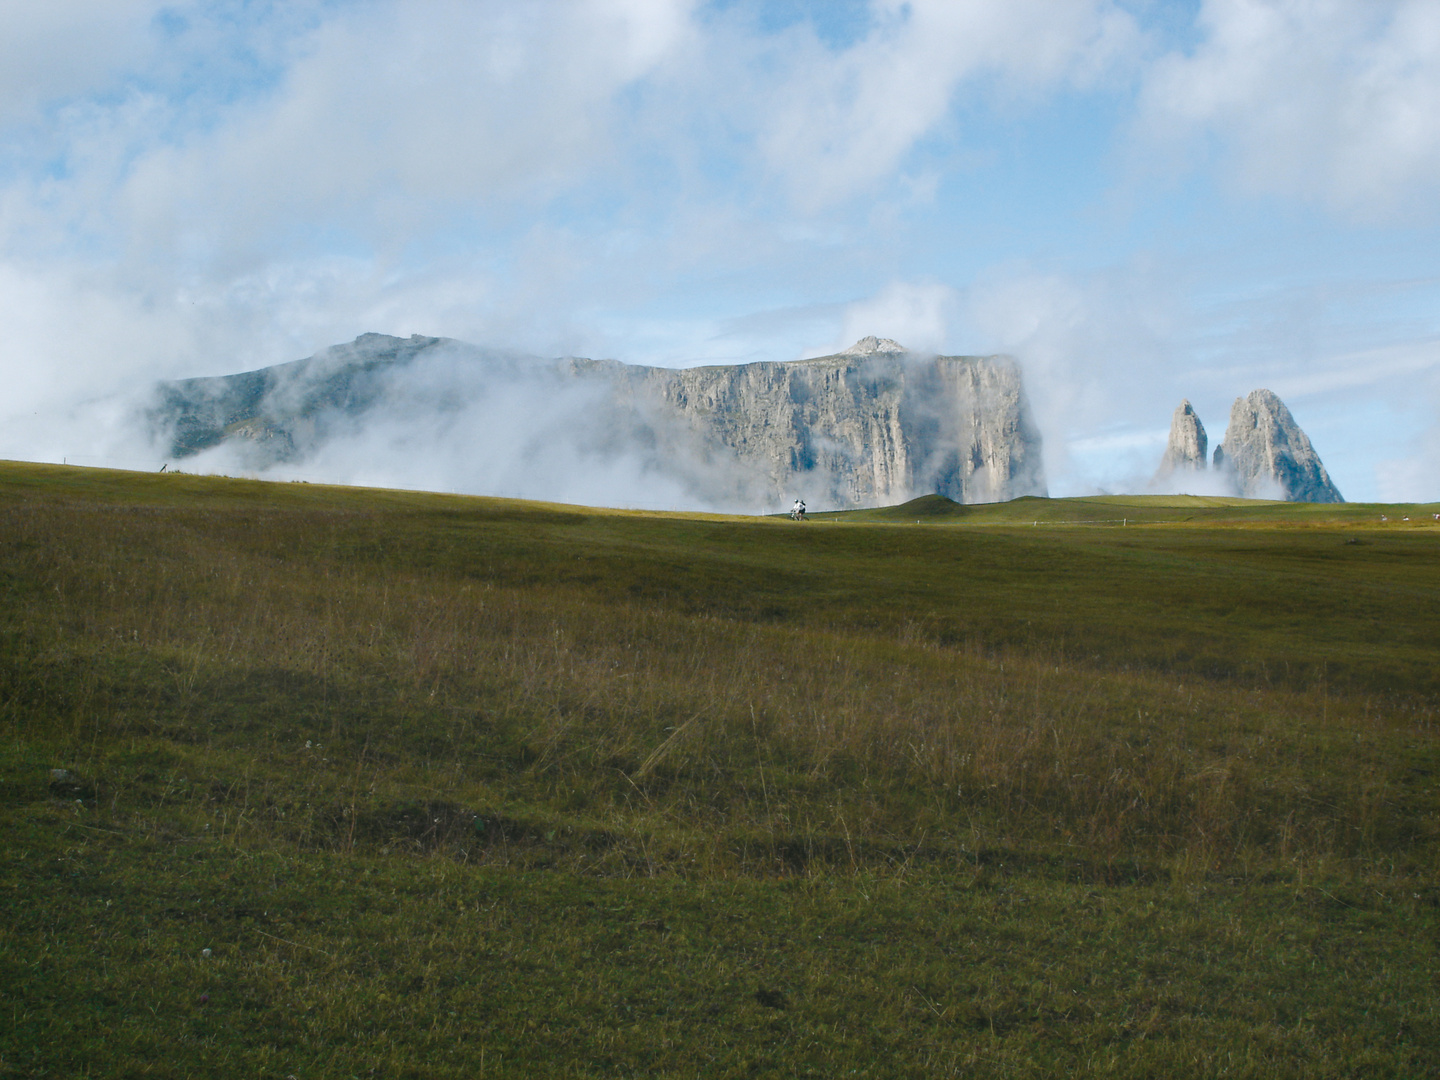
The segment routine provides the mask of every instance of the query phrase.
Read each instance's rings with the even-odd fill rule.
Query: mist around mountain
[[[144,418],[147,428],[181,469],[388,487],[435,489],[606,505],[703,508],[689,494],[687,482],[705,487],[712,478],[704,463],[676,458],[663,470],[645,455],[646,438],[625,439],[643,420],[618,427],[601,387],[589,380],[568,378],[559,363],[516,352],[485,349],[451,339],[413,335],[407,339],[367,333],[308,358],[247,373],[162,384]]]
[[[1215,447],[1213,460],[1207,463],[1207,435],[1189,400],[1184,400],[1174,413],[1165,452],[1150,485],[1150,490],[1202,495],[1226,495],[1297,502],[1330,503],[1344,502],[1308,437],[1278,395],[1266,389],[1258,389],[1233,403],[1224,440]]]
[[[681,369],[656,368],[585,358],[548,359],[482,348],[446,338],[369,334],[302,360],[241,374],[163,383],[145,414],[146,427],[184,469],[521,496],[578,503],[772,512],[801,497],[815,507],[877,506],[936,491],[958,502],[994,501],[1045,492],[1040,437],[1031,418],[1018,364],[1006,357],[943,357],[912,354],[890,339],[865,338],[843,353],[811,360]]]
[[[248,372],[159,384],[144,410],[143,427],[176,467],[196,471],[513,496],[582,504],[748,512],[778,512],[799,497],[816,510],[896,505],[932,492],[961,504],[1046,494],[1041,438],[1030,411],[1019,364],[1007,357],[951,357],[914,353],[889,338],[866,337],[840,353],[808,360],[671,369],[580,357],[546,358],[438,337],[367,334],[300,360]],[[1258,389],[1234,402],[1224,438],[1212,451],[1204,423],[1188,399],[1176,409],[1160,466],[1142,489],[1160,492],[1330,503],[1343,501],[1313,445],[1278,395]]]

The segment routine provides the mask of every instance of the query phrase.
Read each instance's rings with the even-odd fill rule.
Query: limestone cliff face
[[[1225,439],[1215,450],[1214,466],[1232,477],[1239,494],[1251,497],[1276,497],[1299,502],[1338,503],[1345,501],[1332,482],[1312,444],[1281,400],[1269,390],[1259,389],[1233,403]]]
[[[1187,398],[1175,410],[1165,452],[1155,477],[1156,482],[1163,482],[1177,472],[1198,471],[1206,468],[1208,448],[1208,440],[1204,427]]]
[[[679,419],[686,437],[680,441],[733,457],[739,472],[771,502],[801,495],[814,504],[840,506],[883,505],[934,492],[960,502],[987,502],[1045,493],[1040,437],[1031,420],[1018,366],[1005,357],[916,357],[888,339],[866,338],[844,353],[810,360],[684,369],[661,369],[591,361],[571,362],[593,376],[600,373],[621,389],[622,399],[663,430],[667,415]]]
[[[459,438],[464,424],[503,424],[521,438],[566,443],[578,460],[623,461],[690,493],[699,503],[717,507],[777,507],[801,496],[814,508],[887,504],[934,491],[960,502],[992,501],[1045,492],[1040,437],[1031,420],[1017,363],[1007,357],[918,357],[888,339],[867,338],[840,354],[808,360],[680,369],[653,368],[579,357],[550,361],[494,353],[445,339],[414,337],[407,340],[371,334],[293,364],[222,378],[192,380],[163,386],[150,422],[169,434],[176,457],[223,445],[240,451],[253,469],[284,461],[303,462],[339,433],[353,435],[370,423],[450,424]],[[493,472],[493,463],[475,461],[477,477]]]

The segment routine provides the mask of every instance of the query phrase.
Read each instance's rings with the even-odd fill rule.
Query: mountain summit
[[[838,355],[869,355],[881,353],[908,353],[907,349],[892,339],[886,338],[879,338],[873,335],[864,337]]]

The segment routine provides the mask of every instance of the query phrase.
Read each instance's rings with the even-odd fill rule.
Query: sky
[[[1173,409],[1187,397],[1218,444],[1233,400],[1263,386],[1282,396],[1349,501],[1440,500],[1440,4],[1430,0],[580,0],[486,2],[53,0],[0,8],[0,457],[149,466],[124,423],[126,402],[159,380],[242,371],[303,357],[366,332],[436,335],[544,356],[589,355],[673,367],[824,356],[870,333],[946,354],[1010,353],[1020,360],[1042,434],[1051,495],[1140,490],[1158,463]]]

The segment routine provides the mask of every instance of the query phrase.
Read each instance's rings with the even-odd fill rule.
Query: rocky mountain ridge
[[[223,449],[256,470],[305,460],[374,426],[444,428],[464,439],[467,427],[512,424],[516,439],[543,456],[562,443],[577,461],[618,463],[689,493],[698,503],[716,507],[778,506],[800,493],[815,506],[849,507],[898,502],[933,491],[960,502],[994,501],[1045,492],[1040,437],[1030,416],[1019,367],[1008,357],[951,357],[914,355],[892,340],[867,336],[842,353],[807,360],[671,369],[576,357],[549,360],[490,351],[445,338],[366,335],[299,361],[237,375],[172,382],[160,387],[148,420],[179,458]],[[473,465],[480,490],[496,468],[480,453]]]

